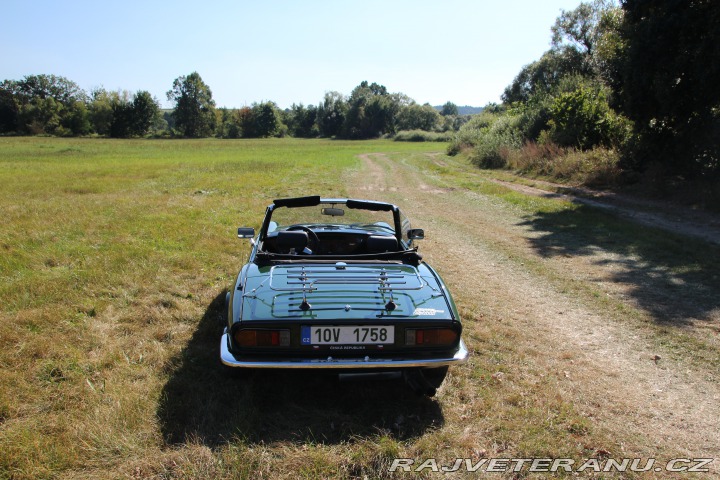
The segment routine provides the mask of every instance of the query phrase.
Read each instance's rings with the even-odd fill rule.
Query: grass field
[[[248,446],[247,422],[259,422],[263,417],[236,410],[241,403],[237,386],[224,386],[222,376],[193,386],[192,379],[216,374],[216,351],[197,351],[198,358],[186,359],[194,347],[216,344],[218,301],[242,264],[248,246],[233,235],[236,226],[259,226],[264,208],[273,198],[313,193],[343,197],[346,187],[338,181],[341,172],[358,167],[358,152],[428,150],[428,144],[284,140],[264,141],[124,141],[5,138],[0,139],[0,252],[0,478],[150,475],[168,470],[184,475],[250,472],[264,457]],[[324,476],[322,455],[317,453],[307,468]],[[193,425],[195,438],[190,438],[177,425]],[[219,417],[204,425],[203,410]],[[235,459],[229,466],[220,462],[224,454]],[[187,372],[197,360],[199,372]],[[206,449],[205,443],[223,448]]]
[[[700,352],[687,368],[707,369],[719,359],[715,343],[706,343],[680,320],[648,327],[644,324],[694,315],[716,326],[718,249],[696,252],[699,244],[643,230],[600,213],[549,200],[527,197],[482,180],[442,156],[443,144],[379,141],[361,142],[279,139],[252,141],[116,141],[92,139],[0,138],[0,478],[413,478],[417,475],[387,472],[394,457],[453,459],[457,457],[574,458],[615,455],[679,455],[678,451],[613,425],[603,427],[601,405],[591,387],[596,378],[583,370],[588,362],[569,346],[542,348],[533,342],[524,322],[534,308],[511,291],[530,278],[559,292],[551,307],[570,311],[578,304],[607,314],[608,322],[630,321],[631,332],[685,359],[691,349]],[[428,240],[421,248],[431,255],[453,288],[466,325],[465,337],[475,354],[468,365],[452,372],[437,399],[418,398],[402,385],[341,383],[311,375],[272,373],[249,382],[224,376],[217,359],[224,294],[246,257],[249,246],[235,237],[236,226],[259,226],[265,206],[274,198],[311,194],[343,197],[358,187],[345,183],[366,174],[358,154],[385,152],[388,165],[404,165],[385,177],[409,187],[372,193],[419,210],[425,201],[426,230],[452,231],[452,241]],[[456,270],[467,257],[458,235],[474,229],[493,234],[472,247],[502,265],[474,259],[494,277],[476,289],[477,275]],[[442,188],[444,201],[460,213],[469,199],[480,202],[473,226],[434,213],[429,192]],[[610,275],[623,268],[615,282],[595,281],[597,263]],[[659,299],[676,295],[687,300],[660,305],[648,293],[647,284]],[[606,284],[627,288],[622,294],[606,289]],[[569,268],[562,262],[571,257],[580,259]],[[632,415],[629,407],[612,415]],[[492,230],[490,219],[506,230]]]

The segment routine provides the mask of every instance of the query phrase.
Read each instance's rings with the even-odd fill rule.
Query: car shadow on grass
[[[293,371],[258,371],[249,378],[230,377],[219,363],[220,321],[224,314],[224,290],[209,305],[190,341],[170,367],[170,377],[162,391],[157,415],[165,441],[168,445],[198,442],[213,448],[238,439],[250,443],[265,443],[281,441],[335,444],[359,438],[387,435],[400,441],[419,436],[428,430],[442,426],[445,421],[438,400],[416,395],[401,381],[375,380],[340,382],[335,376]]]
[[[529,218],[522,224],[541,234],[528,239],[541,257],[597,256],[596,266],[609,268],[609,281],[627,286],[628,295],[659,324],[670,326],[690,326],[695,320],[712,321],[720,305],[720,248],[705,242],[651,227],[645,227],[587,206],[580,206],[574,209],[539,213]],[[603,276],[589,281],[606,281]]]

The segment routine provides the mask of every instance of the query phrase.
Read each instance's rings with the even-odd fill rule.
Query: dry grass
[[[622,402],[610,406],[600,398],[595,380],[600,372],[583,352],[569,343],[549,344],[527,321],[551,322],[551,316],[516,289],[539,283],[564,310],[581,303],[588,313],[610,308],[612,319],[639,310],[621,299],[593,300],[599,288],[573,274],[561,279],[561,268],[533,251],[532,234],[522,240],[517,232],[530,229],[511,224],[532,211],[538,231],[558,220],[577,221],[566,205],[531,199],[489,183],[477,194],[477,181],[445,157],[413,156],[433,146],[412,143],[279,140],[253,141],[123,141],[36,139],[2,139],[0,145],[0,212],[4,218],[0,246],[0,478],[54,478],[414,478],[418,475],[387,472],[393,458],[437,459],[439,464],[452,464],[455,458],[589,457],[678,454],[672,445],[661,442],[651,452],[647,439],[611,416],[624,419],[630,408]],[[394,201],[408,208],[430,235],[421,247],[449,282],[466,324],[465,337],[473,353],[469,364],[452,369],[436,399],[417,397],[402,385],[380,381],[345,383],[316,375],[277,372],[250,379],[228,378],[218,366],[217,354],[224,293],[244,259],[247,247],[232,237],[236,225],[258,226],[264,206],[274,197],[308,194],[351,195]],[[633,243],[634,251],[615,251],[624,260],[636,254],[693,285],[702,283],[692,265],[650,256],[651,240]],[[372,170],[361,169],[356,154],[371,151],[403,151]],[[449,207],[468,216],[467,222],[441,214]],[[591,213],[579,212],[589,225],[598,221]],[[567,234],[572,225],[561,224],[556,231]],[[472,204],[473,195],[483,195],[481,205]],[[447,477],[425,471],[420,477]],[[586,263],[573,264],[583,274]],[[476,477],[458,472],[455,477]]]
[[[527,196],[485,180],[485,174],[449,158],[432,157],[403,159],[402,164],[379,155],[368,158],[368,189],[388,192],[387,186],[399,182],[405,187],[395,195],[412,207],[412,217],[430,232],[453,232],[434,241],[431,235],[422,246],[424,255],[443,273],[464,312],[470,334],[476,362],[468,373],[477,376],[478,369],[498,373],[507,383],[497,386],[485,384],[467,397],[460,397],[462,407],[478,402],[488,390],[499,416],[490,418],[490,428],[480,429],[496,444],[504,426],[514,433],[504,450],[487,449],[489,453],[516,456],[545,449],[582,458],[586,447],[594,457],[672,458],[679,456],[717,456],[717,380],[714,370],[720,355],[717,333],[718,311],[717,292],[717,247],[634,224],[595,210],[556,200]],[[466,427],[482,426],[486,416],[470,416]],[[537,424],[557,441],[553,444],[534,431]],[[672,472],[652,472],[651,478],[674,478]],[[504,396],[505,384],[522,394]],[[457,423],[445,426],[458,434]],[[492,338],[488,345],[478,340]]]
[[[414,149],[412,144],[281,141],[267,142],[173,141],[121,141],[3,138],[0,144],[0,210],[4,222],[0,235],[0,301],[0,477],[25,478],[68,476],[122,477],[150,465],[159,475],[172,463],[193,465],[179,476],[194,476],[195,461],[209,453],[199,443],[189,450],[167,446],[170,419],[159,414],[192,340],[216,299],[232,281],[248,248],[233,237],[237,225],[259,225],[264,208],[272,198],[317,192],[326,195],[342,195],[343,187],[334,181],[340,171],[355,166],[360,149]],[[211,351],[204,358],[214,381],[203,384],[207,390],[227,381],[216,372],[217,322],[211,322],[204,346]],[[231,396],[216,399],[224,406],[214,413],[222,415]],[[216,459],[197,469],[219,468]],[[198,386],[188,382],[186,391],[193,392]]]
[[[616,151],[599,148],[588,151],[580,151],[572,149],[564,149],[549,141],[544,143],[527,142],[520,149],[508,149],[505,153],[505,162],[507,167],[522,173],[575,184],[598,187],[616,186],[620,184],[621,170],[618,165],[619,155]]]

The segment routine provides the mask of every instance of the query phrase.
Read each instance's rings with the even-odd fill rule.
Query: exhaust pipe
[[[423,374],[419,369],[403,370],[403,377],[407,385],[418,395],[425,395],[432,398],[436,393],[436,387],[435,387],[429,383]]]

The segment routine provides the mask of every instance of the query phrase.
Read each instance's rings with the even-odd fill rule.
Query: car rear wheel
[[[426,368],[422,370],[423,375],[428,382],[435,388],[439,388],[443,382],[447,374],[449,366],[443,366],[445,367],[430,368]]]

